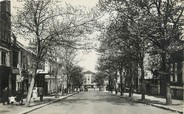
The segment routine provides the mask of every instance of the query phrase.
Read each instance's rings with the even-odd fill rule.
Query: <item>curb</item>
[[[183,114],[183,112],[175,109],[163,106],[157,104],[153,104],[151,103],[150,105],[155,107],[160,108],[167,110],[169,110],[173,112],[176,112],[180,114]]]
[[[159,108],[166,110],[173,111],[171,112],[176,112],[180,114],[183,114],[183,111],[181,111],[171,108],[161,105],[158,104],[148,103],[142,101],[138,101],[130,99],[126,97],[120,96],[115,94],[111,94],[117,96],[121,98],[128,99],[126,100],[131,100],[135,102],[144,104],[153,106]]]
[[[51,101],[47,103],[38,105],[32,108],[25,111],[23,111],[19,114],[26,114],[38,109],[42,108],[43,107],[51,104],[59,101],[67,98],[74,95],[75,94],[77,93],[72,93],[72,94],[65,96],[62,98],[57,99],[53,101]]]
[[[134,100],[134,102],[142,103],[148,105],[152,106],[166,110],[173,111],[171,112],[176,112],[180,114],[183,114],[183,112],[172,108],[169,108],[169,107],[158,104],[148,103],[142,101],[138,101]]]

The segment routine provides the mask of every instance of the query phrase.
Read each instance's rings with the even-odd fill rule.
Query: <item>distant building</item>
[[[59,64],[50,59],[46,59],[45,63],[45,67],[44,71],[46,75],[45,76],[45,84],[44,86],[46,94],[51,94],[57,91],[58,92],[63,92],[63,91],[65,88],[66,81],[65,77],[63,73],[62,65]],[[56,85],[57,83],[57,87],[56,89]],[[57,75],[56,73],[57,71]]]
[[[83,73],[84,77],[84,82],[83,83],[84,87],[89,87],[93,88],[94,84],[94,79],[95,73],[94,73],[90,71],[87,71]]]

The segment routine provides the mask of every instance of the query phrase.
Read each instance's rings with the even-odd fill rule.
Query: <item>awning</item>
[[[19,69],[17,68],[12,68],[12,74],[19,74]]]
[[[38,69],[37,72],[38,76],[39,74],[44,75],[49,75],[51,74],[43,70]]]

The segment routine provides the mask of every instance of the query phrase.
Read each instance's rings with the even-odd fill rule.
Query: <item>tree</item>
[[[182,19],[184,7],[183,9],[183,2],[179,1],[169,0],[164,1],[160,0],[156,0],[156,1],[149,2],[148,1],[146,5],[144,1],[140,3],[143,9],[142,10],[146,12],[147,12],[148,18],[146,18],[144,25],[145,31],[144,35],[147,37],[152,44],[155,51],[156,49],[158,54],[160,54],[162,62],[161,65],[161,90],[162,94],[166,93],[166,104],[171,106],[172,102],[170,84],[170,70],[169,66],[170,66],[169,62],[170,54],[179,49],[183,49],[183,42],[181,41],[182,35],[183,17]]]
[[[20,28],[20,34],[21,32],[28,36],[33,38],[33,42],[35,46],[34,50],[36,54],[36,58],[33,75],[31,79],[31,83],[29,88],[26,102],[26,106],[29,106],[32,92],[34,85],[35,81],[35,77],[37,73],[38,66],[39,64],[42,60],[47,51],[47,46],[49,46],[52,44],[47,42],[54,40],[53,39],[53,34],[51,34],[52,30],[50,28],[49,24],[51,24],[51,18],[52,20],[55,16],[56,15],[52,13],[54,12],[47,7],[52,3],[49,1],[26,1],[23,7],[24,10],[20,11],[17,16],[17,20],[15,22],[15,26]]]
[[[62,67],[62,63],[60,59],[62,58],[60,58],[62,53],[61,52],[60,48],[59,47],[51,46],[52,47],[48,48],[48,51],[46,56],[45,57],[47,60],[52,62],[54,67],[53,71],[51,71],[53,74],[55,78],[55,91],[56,89],[55,93],[56,91],[55,97],[58,98],[59,97],[58,94],[58,79],[57,81],[58,77],[58,71],[62,69],[58,69]]]
[[[132,72],[137,70],[132,70],[132,68],[133,66],[137,68],[138,58],[138,52],[142,52],[143,51],[138,51],[138,46],[142,44],[142,42],[138,41],[136,35],[135,37],[136,31],[134,30],[133,32],[132,27],[133,29],[132,25],[133,25],[125,15],[115,10],[116,12],[112,14],[115,15],[115,16],[110,19],[109,26],[106,27],[106,30],[103,35],[104,37],[101,38],[102,45],[102,49],[105,50],[107,50],[111,52],[110,55],[113,55],[114,61],[113,63],[116,64],[117,68],[119,71],[121,87],[121,94],[122,96],[124,85],[125,87],[125,83],[123,86],[123,78],[127,78],[127,82],[129,78],[130,96],[131,96],[133,84],[133,78],[138,74]],[[132,73],[125,73],[127,74],[126,77],[122,75],[124,69]],[[132,66],[130,66],[130,63],[132,63]],[[118,4],[121,5],[123,4]],[[139,50],[141,49],[140,47]]]
[[[85,13],[79,7],[78,9],[70,5],[66,5],[66,8],[56,6],[51,0],[47,0],[41,1],[33,0],[31,1],[25,1],[22,10],[19,10],[14,22],[14,26],[16,30],[17,34],[24,36],[22,37],[30,38],[32,41],[33,48],[32,48],[36,54],[36,59],[34,67],[34,72],[31,79],[31,83],[29,89],[26,102],[26,106],[29,106],[32,92],[34,86],[35,80],[35,76],[36,76],[39,63],[41,62],[48,51],[48,48],[54,45],[67,45],[71,47],[75,47],[76,45],[80,45],[82,44],[77,44],[79,40],[76,40],[85,33],[89,32],[88,25],[91,25],[94,20],[96,14],[92,13],[90,14],[89,12]],[[69,40],[67,39],[70,38]]]
[[[104,85],[104,80],[106,79],[106,75],[102,72],[98,72],[95,76],[94,82],[96,82],[98,87],[100,87]]]
[[[84,77],[82,73],[82,69],[83,70],[80,66],[75,66],[72,68],[71,75],[71,81],[74,87],[77,87],[78,89],[83,85],[83,81]]]
[[[63,46],[53,46],[48,50],[47,57],[49,59],[53,61],[55,65],[54,75],[55,79],[56,93],[56,97],[58,96],[57,92],[58,88],[57,89],[58,82],[57,80],[58,70],[62,70],[58,68],[62,67],[63,69],[63,71],[67,78],[67,93],[71,93],[73,90],[72,86],[76,86],[80,88],[81,84],[82,86],[83,81],[82,68],[80,66],[76,66],[76,64],[79,62],[76,60],[77,52],[78,50],[73,48],[66,45],[67,46],[61,45]]]
[[[105,74],[107,79],[108,79],[109,84],[108,85],[108,90],[112,92],[113,87],[113,83],[114,75],[115,67],[113,61],[110,60],[107,54],[107,57],[102,57],[98,59],[98,65],[97,70],[100,72]]]
[[[63,63],[64,67],[64,68],[67,78],[67,93],[70,93],[71,91],[71,76],[72,68],[73,68],[75,64],[74,60],[76,56],[76,53],[74,51],[76,50],[68,48],[64,50],[66,51],[65,52],[63,61],[64,65]]]
[[[154,50],[156,50],[160,55],[162,59],[161,74],[161,86],[163,86],[163,88],[161,88],[161,92],[165,93],[165,89],[166,91],[166,104],[172,104],[171,97],[170,87],[169,66],[169,57],[172,52],[183,48],[183,42],[181,41],[182,37],[183,21],[183,10],[184,10],[183,6],[184,6],[182,1],[166,0],[156,0],[152,1],[146,0],[139,1],[141,0],[131,0],[127,1],[113,0],[101,0],[102,8],[103,9],[107,9],[107,11],[112,11],[112,9],[121,13],[122,15],[122,19],[127,20],[128,25],[131,34],[129,38],[132,42],[132,37],[134,42],[133,48],[134,47],[136,47],[138,54],[138,59],[139,67],[141,68],[142,98],[143,100],[144,98],[144,66],[143,61],[144,55],[147,51],[147,50],[144,49],[149,49],[148,51]]]

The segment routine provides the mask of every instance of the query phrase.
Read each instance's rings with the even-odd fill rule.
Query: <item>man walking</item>
[[[3,104],[4,106],[6,101],[8,105],[9,103],[9,98],[8,91],[8,87],[6,87],[3,91]]]
[[[40,101],[43,101],[43,94],[44,90],[43,92],[43,87],[40,87],[39,90]]]

